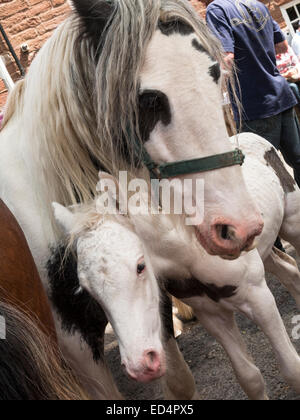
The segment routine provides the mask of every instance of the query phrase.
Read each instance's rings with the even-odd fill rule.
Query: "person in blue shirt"
[[[287,82],[280,74],[276,64],[276,54],[288,52],[288,44],[278,25],[272,18],[266,6],[261,2],[254,0],[203,0],[207,6],[206,16],[207,24],[220,41],[226,54],[225,60],[229,66],[234,63],[237,69],[237,76],[240,88],[236,90],[242,106],[241,125],[239,129],[243,132],[253,132],[265,138],[281,151],[288,164],[293,167],[297,184],[300,186],[300,133],[299,124],[294,109],[297,101]],[[238,110],[233,101],[233,109],[237,125],[240,120]]]

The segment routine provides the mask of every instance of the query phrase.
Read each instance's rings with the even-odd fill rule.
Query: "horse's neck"
[[[52,246],[56,240],[56,234],[53,228],[52,221],[52,209],[47,192],[42,180],[42,172],[38,172],[38,163],[33,160],[32,156],[28,153],[28,149],[23,147],[24,143],[29,140],[18,118],[13,117],[4,129],[0,132],[0,196],[7,205],[18,221],[25,235],[37,266],[43,283],[46,284],[46,277],[45,267],[49,252],[49,246]]]
[[[185,225],[185,221],[184,217],[175,215],[155,215],[148,214],[133,217],[136,231],[146,247],[154,267],[155,272],[158,277],[165,277],[169,275],[172,277],[184,277],[188,276],[191,263],[193,259],[193,252],[197,250],[198,245],[195,242],[195,235],[192,235],[191,228]]]

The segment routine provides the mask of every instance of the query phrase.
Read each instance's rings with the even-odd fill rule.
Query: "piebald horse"
[[[51,203],[55,201],[67,206],[80,202],[87,202],[92,198],[100,168],[116,176],[120,169],[149,180],[149,175],[143,164],[140,151],[142,144],[153,161],[160,164],[232,152],[234,148],[229,142],[221,106],[222,74],[218,63],[223,61],[219,46],[187,0],[72,0],[73,9],[69,17],[55,32],[36,56],[24,81],[18,84],[9,98],[0,136],[0,196],[16,217],[25,234],[45,288],[49,293],[49,263],[59,246],[63,234],[52,213]],[[176,219],[178,229],[186,232],[210,254],[234,257],[252,249],[254,238],[262,232],[263,221],[246,188],[240,167],[236,165],[213,171],[182,175],[181,180],[205,181],[205,198],[204,219],[194,227],[187,227],[183,216],[170,215],[170,220]],[[165,332],[168,336],[166,347],[168,366],[165,380],[165,393],[168,398],[192,398],[195,391],[195,384],[177,349],[171,326],[171,305],[166,298],[164,312],[170,314],[165,323]],[[81,345],[81,333],[64,333],[61,319],[53,308],[58,338],[64,352],[96,380],[102,375],[102,367],[94,361],[90,345]],[[202,208],[191,185],[184,195]]]

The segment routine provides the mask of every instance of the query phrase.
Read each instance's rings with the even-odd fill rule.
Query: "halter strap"
[[[233,151],[221,154],[218,154],[207,157],[162,164],[158,164],[154,162],[143,145],[142,148],[142,159],[145,165],[148,169],[152,178],[164,179],[189,174],[210,171],[232,166],[238,165],[242,166],[245,160],[245,156],[241,149],[237,148]]]

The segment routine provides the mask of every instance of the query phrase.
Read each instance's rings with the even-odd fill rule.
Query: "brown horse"
[[[55,340],[55,328],[48,300],[43,288],[38,272],[23,232],[12,214],[3,202],[0,199],[0,302],[4,302],[9,303],[21,310],[32,317],[48,336],[52,336]]]

